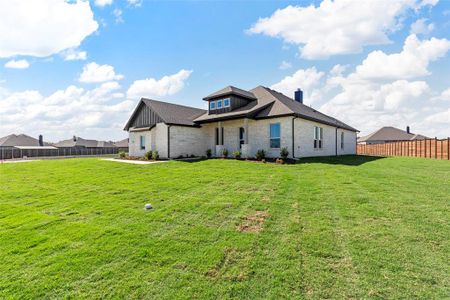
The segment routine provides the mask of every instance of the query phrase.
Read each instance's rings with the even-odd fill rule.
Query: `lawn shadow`
[[[330,164],[339,165],[358,166],[370,162],[386,158],[382,156],[376,156],[354,155],[345,155],[341,156],[334,156],[314,157],[300,158],[297,162],[297,164],[312,163],[317,163]]]

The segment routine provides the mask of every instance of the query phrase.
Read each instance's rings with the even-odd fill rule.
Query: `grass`
[[[0,165],[0,298],[26,299],[35,298],[156,298],[160,299],[223,298],[293,298],[308,299],[331,298],[448,298],[450,294],[450,223],[450,162],[410,158],[393,158],[375,159],[351,157],[308,159],[297,165],[279,165],[229,160],[211,160],[196,162],[172,162],[150,165],[134,165],[90,159],[72,159]],[[144,203],[152,203],[154,209],[148,212],[143,209]]]

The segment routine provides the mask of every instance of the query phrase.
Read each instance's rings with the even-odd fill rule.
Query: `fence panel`
[[[383,144],[357,144],[357,155],[380,156],[399,156],[418,157],[438,159],[446,160],[450,160],[450,138],[444,139],[432,139],[409,141],[402,141],[390,142]]]
[[[0,151],[0,160],[11,159],[17,159],[27,157],[42,157],[75,156],[96,156],[116,154],[120,151],[124,151],[124,148],[70,148],[48,149],[23,149],[9,148],[3,149],[3,147]]]

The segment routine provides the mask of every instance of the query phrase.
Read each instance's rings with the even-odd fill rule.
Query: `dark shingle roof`
[[[15,135],[16,134],[12,134],[7,136],[0,138],[0,146],[4,147],[25,146],[39,146],[39,140],[27,135],[23,134]],[[48,146],[49,144],[44,142],[44,146]]]
[[[61,148],[70,147],[76,147],[97,148],[112,148],[117,147],[111,142],[94,140],[84,139],[80,137],[76,137],[76,140],[73,139],[75,138],[64,140],[54,144],[53,146]]]
[[[142,101],[155,113],[162,119],[164,123],[168,124],[185,125],[190,126],[194,126],[195,124],[193,120],[206,112],[205,110],[166,102],[159,101],[148,99],[143,98]]]
[[[407,133],[406,131],[390,126],[386,126],[388,127],[383,127],[376,131],[366,136],[358,138],[358,142],[383,141],[389,141],[422,140],[428,138],[419,134]]]
[[[266,87],[259,86],[249,91],[256,97],[256,101],[252,101],[240,108],[227,113],[215,114],[210,115],[206,113],[194,120],[197,122],[202,123],[220,120],[242,117],[264,118],[280,116],[291,115],[329,125],[354,131],[358,130],[334,118],[324,114],[314,109],[296,101],[288,97],[283,94]]]
[[[232,86],[228,86],[207,96],[203,98],[203,100],[207,100],[233,94],[236,95],[253,100],[257,99],[256,98],[251,92]]]
[[[122,147],[120,148],[128,147],[129,145],[129,139],[127,138],[116,142],[114,142],[114,145],[117,147]]]

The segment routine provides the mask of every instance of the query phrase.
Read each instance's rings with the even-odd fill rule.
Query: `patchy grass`
[[[28,299],[33,298],[155,298],[164,299],[187,298],[426,298],[442,299],[450,296],[450,242],[450,162],[410,158],[393,158],[342,157],[338,158],[305,159],[298,165],[282,165],[226,160],[211,160],[196,162],[173,162],[151,165],[134,165],[90,159],[73,159],[0,165],[0,298]],[[144,203],[151,203],[155,209],[148,211],[143,209]],[[258,230],[238,230],[246,226]]]

